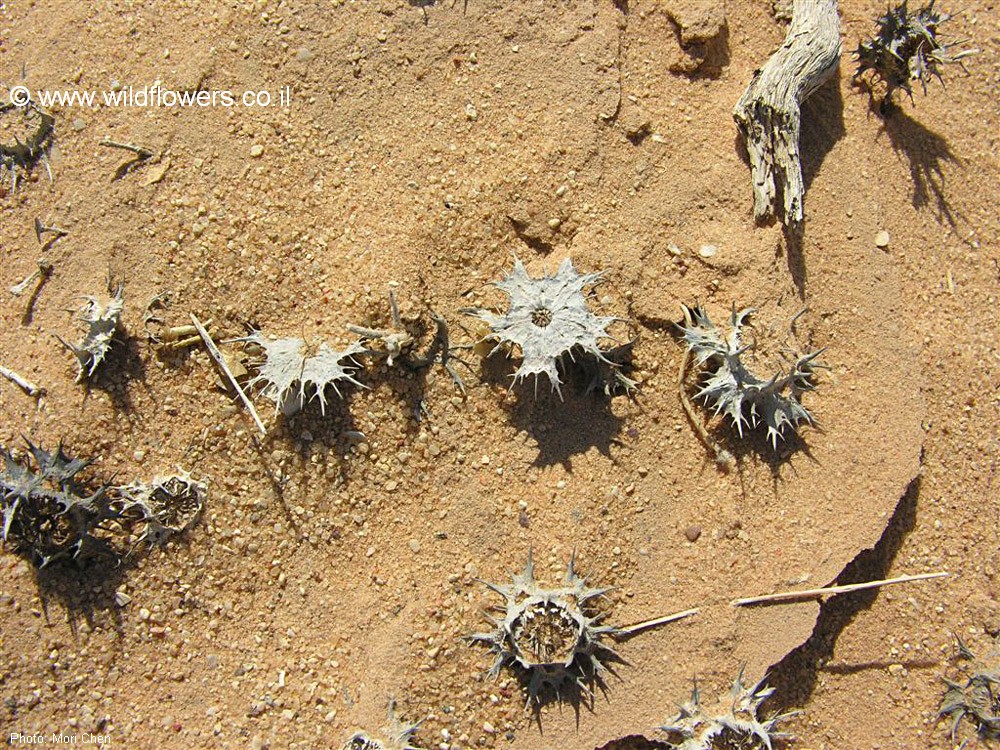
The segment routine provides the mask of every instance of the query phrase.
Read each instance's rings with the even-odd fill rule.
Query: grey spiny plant
[[[0,518],[2,522],[2,539],[17,552],[25,554],[40,568],[60,560],[80,561],[99,552],[117,559],[126,548],[126,539],[135,532],[137,543],[162,544],[172,535],[190,528],[202,510],[206,494],[206,486],[183,473],[154,479],[150,484],[138,483],[122,486],[102,485],[94,491],[86,491],[76,476],[93,461],[69,458],[61,446],[52,454],[26,440],[34,468],[27,460],[21,461],[6,449],[0,448],[3,465],[0,469]]]
[[[16,104],[12,101],[0,103],[0,118],[7,116],[19,116],[21,122],[12,129],[16,132],[11,142],[0,142],[0,189],[9,181],[12,192],[16,191],[22,174],[29,172],[38,163],[42,161],[49,170],[47,155],[54,141],[54,118],[29,100],[21,104]],[[23,138],[17,134],[20,125]]]
[[[0,507],[2,511],[2,539],[17,552],[26,554],[41,568],[59,559],[79,559],[105,544],[93,535],[100,525],[118,516],[103,486],[88,495],[75,478],[92,461],[70,458],[60,445],[52,454],[26,440],[35,467],[19,461],[6,449],[0,449],[4,464],[0,473]]]
[[[975,662],[964,684],[943,677],[947,687],[938,715],[951,717],[953,722],[951,732],[953,741],[963,718],[968,718],[983,738],[993,740],[1000,740],[1000,648],[995,648],[982,660],[978,660],[963,642],[959,640],[959,657]]]
[[[690,699],[682,704],[676,717],[660,728],[668,735],[668,743],[676,750],[772,750],[773,740],[789,736],[776,730],[778,723],[792,714],[781,714],[762,720],[759,715],[760,705],[773,694],[774,689],[765,686],[763,680],[750,687],[743,684],[743,674],[742,669],[732,685],[726,710],[716,714],[706,712],[701,701],[700,692],[696,683]]]
[[[114,488],[121,499],[124,513],[137,514],[143,527],[136,544],[164,545],[171,536],[184,532],[193,526],[202,512],[208,488],[204,482],[192,480],[189,474],[183,473],[156,477],[149,483],[138,482]]]
[[[513,376],[513,385],[531,375],[535,376],[536,390],[538,375],[546,375],[553,389],[561,396],[560,367],[565,366],[567,359],[588,358],[608,367],[616,367],[599,345],[599,341],[613,339],[606,330],[617,318],[595,315],[589,310],[584,292],[585,287],[592,286],[600,279],[600,273],[577,274],[569,258],[563,261],[554,276],[545,275],[537,279],[529,276],[523,263],[515,257],[513,271],[495,285],[509,296],[509,308],[502,316],[481,308],[464,311],[488,324],[490,330],[484,340],[496,343],[490,354],[505,346],[515,346],[521,351],[522,361]]]
[[[814,379],[816,370],[824,366],[816,362],[823,349],[795,357],[787,373],[780,371],[768,379],[762,378],[749,369],[742,359],[753,346],[743,342],[744,325],[753,308],[737,311],[734,305],[730,318],[730,329],[727,335],[715,326],[704,309],[697,305],[692,308],[683,305],[685,321],[680,330],[697,367],[704,368],[707,376],[696,396],[713,406],[716,414],[724,414],[733,421],[742,439],[745,426],[756,427],[759,423],[766,426],[768,439],[776,449],[778,438],[784,438],[786,428],[796,433],[801,423],[814,424],[814,417],[801,403],[802,394],[815,388]]]
[[[388,724],[377,734],[371,735],[365,732],[357,732],[343,745],[342,750],[421,750],[411,743],[414,734],[419,726],[420,722],[411,725],[402,722],[395,716],[395,701],[391,700],[389,704]]]
[[[898,88],[904,90],[912,100],[911,81],[919,81],[926,94],[926,83],[936,76],[941,81],[940,67],[945,64],[958,63],[967,56],[975,54],[976,50],[951,51],[956,47],[965,43],[965,39],[946,45],[938,37],[938,26],[950,19],[950,15],[934,11],[934,0],[914,12],[910,12],[905,1],[878,18],[876,35],[871,39],[860,43],[855,53],[859,65],[853,78],[858,79],[867,71],[872,71],[872,77],[884,80],[887,88],[882,108],[890,104],[892,93]]]
[[[76,382],[80,382],[91,377],[105,358],[118,328],[124,304],[123,295],[123,288],[120,284],[105,303],[93,295],[85,297],[85,303],[81,309],[79,319],[85,325],[85,335],[79,344],[71,344],[58,337],[60,342],[74,353],[78,361],[79,370]]]
[[[504,598],[506,603],[497,609],[500,616],[490,616],[495,630],[469,635],[469,641],[487,644],[496,656],[488,674],[495,678],[505,666],[511,666],[527,683],[528,703],[541,704],[543,691],[550,688],[560,701],[574,688],[592,696],[588,683],[601,682],[602,676],[608,669],[603,662],[619,659],[616,652],[600,640],[603,635],[615,635],[617,627],[599,624],[605,615],[593,612],[593,601],[610,589],[587,587],[585,580],[575,573],[573,557],[569,562],[562,586],[549,589],[541,587],[535,580],[531,553],[522,573],[513,576],[512,585],[484,584]]]
[[[323,342],[311,353],[304,340],[296,338],[275,339],[264,336],[261,331],[253,331],[251,334],[238,340],[259,347],[262,356],[254,364],[258,373],[250,382],[251,387],[262,385],[262,394],[276,403],[275,414],[280,411],[287,417],[301,410],[307,402],[315,398],[320,401],[321,410],[325,415],[326,397],[325,393],[328,386],[332,387],[338,396],[342,396],[337,383],[346,382],[361,386],[352,374],[358,365],[351,357],[364,352],[366,348],[356,341],[341,351],[336,351]]]

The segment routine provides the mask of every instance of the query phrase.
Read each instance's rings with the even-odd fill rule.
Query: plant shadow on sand
[[[506,357],[498,353],[483,359],[482,381],[486,383],[511,389],[502,405],[511,423],[537,443],[538,453],[532,465],[544,467],[560,464],[568,471],[572,471],[572,458],[596,448],[602,456],[611,457],[611,447],[622,442],[617,438],[625,421],[611,411],[611,399],[598,389],[590,389],[594,375],[589,369],[571,361],[568,367],[560,367],[564,380],[558,393],[545,378],[527,379],[511,387],[511,369]]]
[[[918,210],[930,205],[932,200],[939,220],[943,220],[954,229],[956,225],[956,216],[945,194],[945,165],[950,164],[961,166],[962,162],[952,151],[946,139],[910,117],[899,106],[893,106],[884,120],[880,132],[886,134],[896,154],[905,157],[908,163],[913,187],[912,204]]]

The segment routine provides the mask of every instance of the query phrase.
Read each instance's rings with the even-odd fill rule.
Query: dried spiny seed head
[[[1000,739],[1000,648],[994,649],[984,660],[976,660],[975,656],[960,640],[959,645],[960,656],[974,662],[964,683],[944,679],[947,689],[939,711],[939,716],[949,716],[953,719],[952,732],[953,740],[963,718],[968,718],[982,737],[993,740]]]
[[[138,513],[138,520],[143,526],[138,538],[137,544],[147,543],[151,546],[165,544],[172,535],[181,533],[192,527],[202,512],[207,492],[206,483],[192,480],[186,472],[152,479],[150,483],[137,482],[115,488],[123,503],[123,512],[133,515]]]
[[[0,142],[0,189],[9,181],[13,193],[17,188],[21,175],[30,171],[40,160],[48,167],[47,155],[54,140],[54,118],[29,100],[21,104],[6,102],[0,103],[0,122],[14,117],[19,121],[12,124],[13,135],[10,141]]]
[[[755,309],[732,310],[729,333],[725,334],[714,325],[705,310],[699,306],[691,308],[684,306],[685,324],[679,327],[697,367],[705,368],[706,378],[696,396],[713,406],[715,413],[727,415],[736,426],[742,439],[744,426],[756,427],[759,423],[766,426],[768,439],[775,448],[779,438],[783,438],[786,427],[795,433],[801,423],[814,424],[813,415],[799,402],[803,393],[814,389],[815,371],[823,366],[815,361],[823,350],[797,356],[791,363],[788,373],[779,372],[766,380],[753,373],[743,361],[743,357],[752,347],[743,343],[743,328],[748,317]]]
[[[239,340],[258,346],[262,351],[262,358],[255,365],[259,373],[250,381],[251,387],[263,383],[262,393],[276,403],[276,410],[288,416],[300,411],[308,401],[316,398],[320,401],[321,411],[325,414],[326,397],[325,393],[328,385],[341,397],[338,383],[347,382],[362,385],[351,375],[358,366],[351,357],[366,351],[360,343],[353,343],[341,351],[332,350],[326,343],[321,343],[314,354],[310,354],[304,341],[297,338],[274,339],[266,337],[258,330]]]
[[[81,309],[79,319],[86,328],[84,337],[79,344],[71,344],[59,339],[77,357],[79,370],[76,382],[80,382],[91,377],[97,368],[104,360],[113,340],[114,335],[118,328],[123,307],[123,287],[119,285],[108,301],[104,304],[96,297],[88,296],[84,305]]]
[[[955,63],[977,51],[965,50],[953,53],[951,49],[965,42],[959,41],[945,46],[938,37],[938,26],[949,19],[949,15],[934,11],[934,0],[911,14],[905,1],[889,11],[877,20],[878,28],[874,38],[861,42],[855,53],[859,63],[855,79],[870,70],[873,77],[885,80],[887,88],[884,101],[889,101],[894,89],[901,88],[912,98],[911,81],[919,81],[926,94],[926,84],[933,76],[941,80],[940,65]]]
[[[420,723],[410,725],[400,722],[395,713],[395,701],[390,701],[388,725],[382,729],[381,733],[373,735],[363,732],[356,733],[343,745],[342,750],[421,750],[410,743]]]
[[[599,682],[607,668],[602,662],[618,659],[615,651],[600,641],[602,634],[616,634],[618,628],[599,624],[604,615],[593,612],[592,601],[609,590],[588,588],[584,579],[576,574],[571,558],[562,586],[550,589],[541,588],[534,579],[534,566],[530,555],[523,573],[514,576],[512,585],[485,584],[505,598],[505,605],[497,608],[501,616],[490,618],[496,626],[492,632],[470,635],[470,640],[487,644],[497,656],[488,674],[496,678],[504,666],[512,666],[527,682],[528,700],[540,703],[543,690],[551,689],[560,700],[568,689],[576,688],[589,695],[588,683]]]
[[[706,712],[700,698],[700,693],[696,684],[691,698],[680,706],[678,715],[660,729],[668,735],[668,743],[676,750],[759,750],[763,748],[771,750],[773,740],[788,736],[776,731],[777,724],[791,714],[775,715],[762,721],[758,714],[760,706],[775,691],[763,685],[763,680],[749,688],[742,683],[742,670],[732,685],[725,710],[716,714]]]
[[[583,289],[598,282],[600,273],[577,274],[570,259],[564,260],[554,276],[546,275],[539,279],[531,278],[520,260],[515,258],[513,270],[502,280],[494,284],[509,296],[509,310],[501,316],[480,308],[466,311],[488,323],[490,330],[485,339],[496,343],[493,352],[506,344],[520,348],[523,361],[513,376],[514,384],[530,375],[538,376],[544,374],[561,397],[559,367],[567,358],[588,357],[614,367],[599,347],[600,339],[611,339],[606,329],[617,318],[596,316],[588,308]]]
[[[75,477],[90,461],[71,458],[64,453],[61,444],[54,454],[28,442],[29,451],[36,466],[18,461],[8,450],[0,448],[3,464],[0,468],[0,509],[2,513],[2,538],[18,552],[26,554],[41,568],[59,559],[79,559],[94,546],[102,546],[92,534],[102,523],[116,516],[102,487],[91,494],[84,494]]]

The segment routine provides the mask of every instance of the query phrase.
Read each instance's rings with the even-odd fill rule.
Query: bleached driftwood
[[[774,215],[787,226],[800,224],[804,215],[802,205],[804,189],[799,151],[800,104],[829,78],[838,66],[841,50],[841,42],[837,0],[794,0],[791,24],[784,43],[755,74],[734,110],[734,117],[745,140],[751,164],[754,195],[754,212],[758,220]]]

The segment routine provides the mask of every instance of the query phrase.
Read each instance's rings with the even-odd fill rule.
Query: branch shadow
[[[814,691],[822,665],[832,656],[838,636],[861,612],[871,607],[879,594],[879,588],[836,595],[821,605],[821,610],[812,634],[808,640],[787,655],[769,671],[768,684],[776,689],[774,700],[781,712],[806,704]],[[842,585],[886,578],[890,567],[908,534],[915,528],[920,482],[919,477],[912,480],[890,519],[882,536],[874,547],[861,552],[842,572],[834,582],[838,585]]]
[[[894,107],[890,116],[884,119],[879,134],[886,133],[894,151],[908,160],[913,188],[912,205],[919,210],[933,203],[939,220],[943,219],[954,229],[956,225],[956,216],[945,194],[944,164],[962,165],[961,161],[952,151],[946,139],[910,117],[902,109]]]

